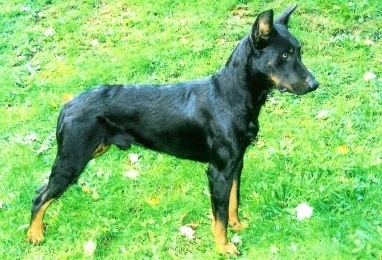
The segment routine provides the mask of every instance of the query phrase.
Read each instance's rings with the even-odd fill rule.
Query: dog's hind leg
[[[91,154],[86,156],[73,149],[72,153],[68,154],[58,154],[52,169],[48,184],[40,191],[38,195],[34,198],[31,211],[31,219],[29,229],[27,233],[27,237],[30,242],[35,244],[41,242],[43,238],[43,218],[45,211],[53,200],[57,199],[71,184],[75,182],[90,159]]]
[[[27,239],[32,243],[38,243],[42,241],[43,237],[43,217],[46,210],[53,200],[57,199],[68,187],[76,181],[91,158],[93,157],[97,150],[98,145],[103,142],[102,136],[106,133],[102,129],[91,127],[82,128],[80,127],[72,127],[69,123],[63,130],[59,130],[57,135],[58,147],[57,155],[54,163],[52,169],[48,184],[40,190],[38,195],[34,198],[31,211],[31,219],[29,229],[27,233]]]

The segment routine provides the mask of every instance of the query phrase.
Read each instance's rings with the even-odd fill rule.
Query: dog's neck
[[[220,90],[228,93],[233,92],[239,93],[243,95],[251,96],[252,102],[263,105],[268,94],[272,89],[272,85],[269,79],[265,75],[255,68],[253,67],[256,62],[256,56],[254,48],[250,41],[249,37],[244,37],[239,43],[231,55],[224,68],[222,68],[215,76],[219,82],[218,86],[222,89]]]

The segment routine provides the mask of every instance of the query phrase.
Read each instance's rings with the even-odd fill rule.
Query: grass
[[[47,228],[46,239],[41,246],[27,244],[25,237],[34,190],[48,178],[57,147],[52,137],[60,108],[71,96],[100,83],[176,82],[210,75],[223,66],[239,39],[246,35],[259,12],[273,7],[278,14],[287,6],[281,1],[165,1],[106,1],[88,0],[80,2],[37,0],[33,1],[5,0],[0,3],[0,83],[2,90],[0,94],[0,169],[0,259],[85,259],[83,245],[90,240],[96,242],[97,248],[93,257],[97,259],[215,259],[221,257],[214,252],[209,218],[210,210],[205,174],[206,165],[183,160],[135,147],[125,154],[115,148],[90,163],[78,182],[49,208],[45,217]],[[301,3],[291,19],[291,31],[303,42],[304,62],[322,84],[317,91],[302,97],[273,93],[260,116],[261,129],[258,139],[248,150],[245,157],[240,214],[250,226],[238,235],[241,240],[238,247],[242,254],[241,259],[382,259],[381,183],[382,177],[382,98],[381,9],[376,1],[332,1],[310,0]],[[302,221],[296,220],[295,207],[303,201],[314,208],[312,218]],[[191,241],[180,234],[179,227],[191,224],[195,229],[195,238]],[[128,159],[130,153],[139,154],[139,161],[133,165]],[[139,174],[135,180],[127,177],[131,169]],[[370,80],[363,79],[366,72],[372,72],[376,77]]]

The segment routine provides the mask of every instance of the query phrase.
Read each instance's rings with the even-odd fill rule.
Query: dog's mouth
[[[277,86],[276,88],[282,93],[286,93],[287,92],[292,93],[292,91],[286,87],[284,86]]]
[[[312,91],[316,89],[317,88],[311,88],[306,84],[295,84],[291,86],[291,88],[286,87],[281,85],[276,86],[277,89],[282,93],[289,93],[297,95],[302,95]]]

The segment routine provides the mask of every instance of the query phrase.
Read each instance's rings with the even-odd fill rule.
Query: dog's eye
[[[286,52],[282,54],[282,58],[285,59],[287,59],[289,55],[290,54]]]

